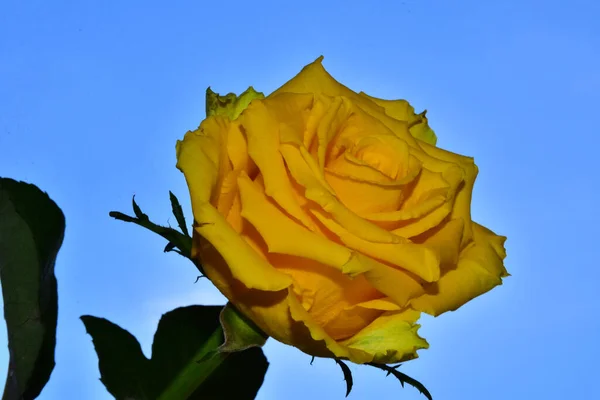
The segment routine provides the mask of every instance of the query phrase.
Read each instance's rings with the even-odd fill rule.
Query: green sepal
[[[347,398],[352,389],[353,385],[353,379],[351,371],[347,364],[342,361],[341,359],[335,358],[335,362],[339,365],[343,373],[345,382],[346,382],[346,396]]]
[[[422,383],[411,377],[397,370],[401,365],[390,366],[383,364],[370,363],[366,364],[387,372],[387,377],[391,374],[398,379],[403,388],[405,383],[406,383],[416,388],[421,393],[429,400],[432,400],[432,396]]]
[[[265,333],[260,330],[254,323],[242,315],[231,303],[227,303],[220,314],[220,321],[224,334],[225,339],[223,344],[219,348],[219,352],[232,352],[245,350],[252,347],[262,347],[265,343],[268,337]]]
[[[172,207],[172,211],[178,223],[178,225],[183,234],[190,237],[190,235],[186,223],[182,208],[176,196],[169,190],[170,199]]]

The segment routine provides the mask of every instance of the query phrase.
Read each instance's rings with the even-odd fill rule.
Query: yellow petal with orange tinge
[[[325,331],[336,341],[346,340],[371,323],[383,313],[383,311],[365,307],[355,307],[357,306],[342,309],[329,321],[322,325]]]
[[[269,97],[282,93],[288,92],[293,93],[304,93],[325,94],[329,96],[334,96],[359,97],[356,93],[347,87],[337,81],[326,71],[322,65],[323,56],[320,56],[313,62],[307,65],[293,78],[272,93]]]
[[[416,309],[427,313],[436,316],[448,311],[453,311],[474,298],[490,290],[496,286],[502,284],[502,277],[508,276],[503,264],[504,250],[497,252],[498,243],[503,242],[504,238],[496,235],[477,224],[473,223],[474,241],[461,251],[456,269],[449,270],[441,277],[436,286],[429,289],[427,294],[411,300],[411,306]]]
[[[325,330],[313,320],[305,309],[301,305],[293,293],[288,298],[289,309],[291,318],[297,322],[301,322],[309,332],[312,343],[305,341],[300,348],[310,354],[315,354],[315,352],[323,352],[323,347],[330,351],[335,357],[344,358],[359,364],[370,362],[373,360],[373,355],[359,349],[352,349],[342,345],[329,336]]]
[[[426,110],[422,113],[417,115],[418,120],[410,124],[409,130],[412,136],[423,142],[427,143],[431,145],[435,146],[437,141],[437,137],[435,133],[428,124],[428,120],[426,116]]]
[[[291,143],[285,143],[280,146],[280,152],[284,158],[289,171],[292,176],[297,183],[305,188],[314,187],[322,188],[332,194],[335,193],[318,169],[318,166],[308,153],[304,146],[297,146]]]
[[[311,200],[316,203],[332,216],[334,220],[345,228],[359,237],[365,240],[382,243],[398,243],[399,240],[397,236],[360,217],[345,206],[334,196],[330,193],[321,188],[307,188],[305,195],[307,199]]]
[[[195,231],[210,243],[221,255],[227,264],[234,278],[242,282],[247,288],[268,291],[277,291],[289,287],[292,283],[291,277],[278,271],[262,258],[258,254],[227,222],[223,216],[209,203],[200,204],[194,212],[196,223]]]
[[[463,172],[457,165],[447,164],[446,169],[441,172],[436,172],[425,168],[421,170],[419,176],[411,183],[412,187],[408,196],[403,203],[399,210],[390,212],[372,213],[364,215],[364,218],[373,221],[387,222],[415,220],[428,214],[445,203],[449,203],[446,209],[450,212],[455,194],[463,178]],[[410,221],[413,223],[406,228],[411,231],[401,235],[409,237],[415,235],[414,229],[421,229],[420,226],[414,227],[416,221]],[[404,223],[397,226],[393,224],[388,224],[390,229],[404,227]],[[437,221],[432,224],[437,224],[441,219],[433,218]],[[434,226],[430,223],[428,229]]]
[[[248,177],[242,174],[238,180],[238,184],[240,192],[242,205],[242,216],[256,228],[269,248],[269,252],[293,255],[311,259],[336,268],[346,273],[356,274],[361,272],[365,269],[353,256],[350,250],[307,229],[293,221],[270,203],[261,191],[250,181]]]
[[[249,156],[247,142],[241,130],[242,129],[238,122],[235,121],[231,123],[227,139],[227,151],[229,159],[234,170],[244,170],[248,175],[252,175],[255,172],[256,166]]]
[[[314,229],[312,222],[297,202],[293,194],[293,189],[287,175],[284,163],[279,151],[279,124],[273,117],[262,101],[253,101],[239,118],[245,129],[248,145],[248,153],[261,172],[264,180],[266,194],[272,198],[293,217],[308,227]]]
[[[335,97],[325,113],[320,120],[317,127],[318,149],[317,153],[318,157],[318,162],[322,173],[325,167],[325,156],[331,140],[338,134],[341,126],[349,116],[351,109],[351,105],[347,99],[343,97]]]
[[[364,240],[354,235],[317,210],[310,210],[325,227],[337,235],[345,245],[364,254],[388,262],[411,272],[428,282],[436,281],[440,275],[440,271],[439,267],[440,261],[436,253],[425,246],[414,244],[408,240],[403,238],[399,238],[400,243],[375,243]]]
[[[387,297],[385,298],[377,299],[359,303],[352,307],[359,307],[377,310],[388,311],[398,311],[402,309],[399,305],[394,302],[391,298]]]
[[[355,106],[386,126],[399,137],[405,140],[412,147],[418,148],[417,140],[409,133],[407,122],[396,119],[386,114],[385,109],[369,99],[359,94],[338,82],[326,71],[322,64],[323,57],[321,56],[312,63],[305,66],[297,75],[267,97],[268,98],[285,92],[298,93],[324,94],[332,97],[343,96],[351,100]]]
[[[384,109],[387,115],[399,120],[407,121],[411,122],[415,117],[415,111],[408,101],[402,99],[394,100],[388,100],[375,97],[369,95],[361,91],[359,95],[364,97],[370,100],[378,105]]]
[[[360,217],[346,207],[336,198],[328,184],[323,184],[323,179],[309,164],[306,157],[302,155],[303,146],[299,148],[292,144],[285,144],[281,146],[280,151],[284,158],[288,167],[290,173],[297,183],[306,188],[305,194],[306,198],[316,203],[333,216],[338,223],[361,238],[375,242],[390,243],[398,242],[399,239],[387,231]]]
[[[363,92],[358,94],[372,101],[378,105],[384,108],[386,114],[395,119],[409,122],[411,135],[420,140],[435,146],[437,138],[433,131],[428,125],[427,119],[424,112],[420,114],[415,114],[414,108],[405,100],[390,100],[382,99],[370,96]]]
[[[227,133],[229,128],[229,122],[221,117],[213,117],[203,121],[198,130],[187,132],[183,141],[178,141],[176,146],[177,162],[177,168],[183,172],[189,189],[194,215],[196,215],[196,209],[206,202],[211,202],[215,203],[219,195],[219,184],[223,179],[227,171],[229,164],[227,159],[226,150]]]
[[[315,96],[310,93],[282,93],[277,95],[271,96],[262,101],[264,105],[268,110],[271,117],[279,123],[285,123],[294,133],[297,138],[301,141],[303,137],[303,133],[310,114],[315,102]]]
[[[429,345],[426,340],[420,337],[417,332],[420,326],[416,322],[420,316],[419,312],[407,308],[406,310],[398,312],[388,312],[374,320],[374,321],[351,338],[341,342],[350,349],[360,350],[373,355],[373,362],[378,363],[394,363],[403,361],[413,359],[418,357],[417,350],[422,349],[427,349]]]
[[[440,265],[448,267],[454,267],[458,261],[461,245],[462,235],[464,228],[464,222],[461,218],[451,220],[443,224],[433,232],[431,231],[426,232],[422,235],[412,238],[413,242],[420,243],[436,252],[440,258]]]
[[[420,296],[424,293],[424,289],[418,281],[409,275],[408,271],[405,272],[398,268],[386,265],[360,253],[355,253],[362,264],[366,265],[370,268],[362,274],[371,284],[373,287],[391,299],[397,304],[402,307],[406,306],[409,300]]]
[[[474,162],[473,158],[460,155],[423,143],[420,145],[426,153],[436,159],[454,163],[462,168],[464,175],[463,179],[464,183],[461,188],[457,191],[454,202],[454,206],[451,213],[451,218],[461,218],[466,221],[471,221],[471,203],[473,187],[478,173],[478,169]],[[471,224],[465,224],[462,242],[463,247],[472,237],[472,231]]]

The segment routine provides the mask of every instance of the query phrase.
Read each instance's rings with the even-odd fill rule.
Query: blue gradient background
[[[101,384],[93,345],[78,317],[84,313],[105,317],[134,333],[149,356],[152,336],[161,314],[184,304],[223,304],[222,296],[205,280],[195,284],[196,269],[178,255],[161,253],[165,242],[146,230],[108,218],[109,210],[131,212],[131,195],[156,222],[176,224],[170,213],[169,189],[178,195],[189,218],[191,212],[184,177],[175,167],[175,142],[204,118],[204,91],[209,85],[218,92],[241,92],[250,84],[267,94],[323,53],[325,67],[346,86],[383,98],[408,98],[419,111],[426,108],[441,147],[474,157],[480,169],[472,204],[474,219],[508,238],[506,263],[512,276],[500,287],[455,311],[435,319],[423,316],[421,333],[432,346],[417,359],[402,366],[403,371],[425,383],[437,400],[593,398],[600,347],[598,283],[598,175],[600,84],[600,3],[596,1],[334,1],[231,1],[223,2],[173,1],[169,7],[158,1],[3,1],[0,5],[0,175],[36,183],[61,206],[67,218],[66,238],[58,259],[59,315],[55,370],[40,399],[110,399]],[[272,365],[257,399],[344,399],[345,388],[341,372],[332,360],[318,360],[310,367],[308,355],[270,340],[264,349]],[[417,391],[372,368],[352,366],[355,384],[350,399],[424,399]],[[0,376],[4,379],[7,364],[6,331],[0,337]]]

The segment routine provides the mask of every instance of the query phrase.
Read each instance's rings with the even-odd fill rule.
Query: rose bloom
[[[470,206],[472,190],[478,170],[473,159],[438,148],[424,113],[417,115],[406,100],[383,100],[349,90],[324,71],[320,57],[268,97],[254,99],[240,115],[214,115],[205,119],[197,130],[188,132],[177,146],[178,168],[184,173],[190,192],[194,217],[193,256],[220,291],[246,316],[270,336],[314,356],[343,358],[358,363],[392,363],[417,357],[416,350],[429,347],[426,341],[417,334],[420,312],[435,316],[458,307],[502,283],[501,278],[508,275],[503,265],[505,239],[471,220]]]

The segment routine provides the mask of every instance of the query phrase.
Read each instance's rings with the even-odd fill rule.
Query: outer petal
[[[317,324],[325,329],[330,336],[337,340],[344,339],[349,337],[372,322],[382,312],[374,308],[359,307],[355,305],[381,298],[382,294],[372,287],[366,279],[360,275],[352,279],[344,275],[339,271],[315,261],[300,257],[277,254],[268,254],[268,261],[279,270],[289,275],[294,279],[293,290],[303,307]]]
[[[361,350],[348,348],[340,344],[329,335],[309,314],[302,306],[291,288],[278,291],[265,291],[248,288],[240,283],[232,274],[230,268],[219,252],[209,243],[199,236],[194,235],[195,244],[194,249],[203,256],[205,272],[209,278],[219,289],[240,311],[254,322],[268,335],[279,341],[296,347],[308,354],[321,357],[338,357],[345,358],[358,363],[365,363],[373,360],[373,356]]]
[[[280,290],[289,287],[292,282],[289,276],[277,271],[260,257],[241,237],[219,212],[213,204],[218,203],[218,199],[221,194],[220,184],[225,178],[228,164],[226,143],[229,124],[227,120],[218,117],[208,119],[203,122],[199,130],[187,133],[183,142],[177,143],[178,168],[184,173],[190,192],[195,223],[195,231],[212,244],[227,262],[233,276],[249,288],[254,288],[272,291]]]
[[[505,238],[494,234],[480,225],[473,223],[474,241],[461,252],[456,269],[450,270],[444,274],[433,288],[426,294],[411,301],[411,306],[416,309],[427,313],[436,316],[448,311],[455,310],[467,302],[501,284],[502,278],[508,275],[502,261],[505,256],[503,245]]]
[[[388,312],[375,320],[371,324],[349,339],[341,343],[351,349],[361,350],[374,356],[373,362],[380,363],[393,363],[413,359],[418,357],[416,350],[429,348],[429,346],[425,339],[421,338],[417,333],[419,325],[415,324],[421,313],[408,309],[407,310],[398,312]]]
[[[362,110],[379,120],[401,138],[407,141],[408,144],[414,147],[418,147],[416,139],[409,133],[408,122],[398,120],[387,115],[384,109],[369,99],[355,92],[338,82],[326,71],[322,65],[322,61],[323,57],[320,57],[312,63],[304,67],[301,72],[270,95],[268,97],[287,92],[296,93],[304,93],[323,94],[334,97],[337,96],[343,96],[349,99]]]
[[[176,146],[177,166],[184,174],[189,187],[193,211],[196,213],[196,209],[208,202],[215,204],[219,194],[219,183],[225,178],[228,163],[226,152],[227,135],[229,128],[229,122],[221,117],[213,117],[203,121],[198,130],[187,132],[183,141],[178,141]]]
[[[416,114],[413,107],[405,100],[388,100],[372,97],[363,92],[358,94],[366,98],[367,98],[383,108],[384,108],[387,115],[398,120],[407,121],[410,127],[410,133],[416,138],[431,145],[435,145],[437,141],[437,138],[433,130],[429,127],[427,119],[425,115],[426,111],[420,114]]]
[[[194,214],[196,222],[195,232],[208,241],[221,255],[227,264],[234,278],[238,280],[248,288],[269,291],[277,291],[289,287],[292,283],[291,277],[278,271],[262,258],[240,235],[213,206],[207,203],[196,209]],[[203,263],[207,261],[200,252],[200,258]]]
[[[441,224],[437,227],[418,236],[412,238],[413,241],[429,248],[436,252],[440,259],[441,267],[447,270],[456,267],[461,249],[461,244],[464,227],[464,220],[460,219],[453,219]]]
[[[451,218],[461,218],[465,221],[462,245],[464,246],[472,238],[471,217],[471,201],[474,184],[478,173],[478,169],[474,162],[473,158],[460,155],[423,143],[420,145],[426,153],[437,159],[453,163],[460,166],[464,172],[464,183],[459,189],[456,194],[454,205],[451,214]]]

